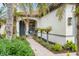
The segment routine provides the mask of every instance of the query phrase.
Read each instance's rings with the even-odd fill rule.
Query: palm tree
[[[76,4],[75,15],[76,13],[77,21],[77,55],[79,55],[79,4]]]
[[[29,12],[31,16],[31,14],[33,10],[33,3],[23,3],[19,5],[20,5],[25,13],[25,16],[27,17],[27,23],[26,24],[27,24],[26,26],[29,27],[29,19],[28,19],[28,14],[27,15],[28,11],[27,8],[29,9]],[[27,32],[29,32],[29,30],[27,29]],[[26,8],[26,7],[28,7]]]
[[[47,14],[48,11],[49,13],[49,8],[47,3],[38,3],[37,6],[39,14],[39,17],[43,16]]]
[[[4,19],[0,19],[0,23],[1,25],[6,23],[6,20]]]
[[[15,19],[19,16],[17,15],[17,11],[16,7],[17,9],[16,4],[14,4],[13,7],[14,11],[13,16],[14,20],[13,18],[13,34],[16,34],[16,23],[17,19]]]
[[[27,4],[22,3],[22,4],[13,4],[13,8],[12,8],[14,12],[13,13],[13,19],[14,17],[13,22],[13,34],[16,34],[16,20],[17,22],[16,18],[19,16],[22,17],[20,16],[21,14],[19,11],[18,13],[16,8],[18,7],[16,6],[19,5],[21,9],[24,9],[22,10],[26,13],[25,14],[27,18],[27,12],[26,6],[27,7],[29,8],[30,16],[32,12],[32,4],[28,3],[30,4],[27,3]],[[27,22],[29,26],[29,20],[27,19]]]
[[[66,5],[67,4],[62,4],[64,5],[60,6],[60,8],[58,8],[56,12],[56,16],[59,18],[57,19],[61,21],[61,20],[65,11]]]
[[[1,4],[4,6],[1,6],[0,11],[0,15],[1,15],[5,14],[2,12],[4,11],[6,7],[5,8],[4,4]],[[7,22],[6,21],[4,18],[0,17],[0,25],[1,25]]]
[[[13,4],[12,3],[8,3],[6,4],[7,8],[7,15],[6,28],[6,37],[10,39],[12,38],[13,30]]]
[[[33,3],[27,3],[29,4],[25,4],[28,6],[30,15],[32,14],[33,8]]]
[[[13,19],[14,17],[13,22],[13,33],[15,36],[16,32],[16,27],[17,17],[19,17],[20,16],[21,18],[21,13],[23,12],[17,12],[17,5],[19,4],[13,4],[13,12],[14,10],[13,15]]]

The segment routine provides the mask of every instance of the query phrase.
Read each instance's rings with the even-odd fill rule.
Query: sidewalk
[[[66,53],[59,54],[55,54],[50,51],[38,43],[33,39],[31,38],[33,37],[28,37],[27,40],[30,44],[30,45],[32,48],[35,54],[35,56],[66,56]],[[71,56],[75,56],[77,54],[75,53],[71,53]]]

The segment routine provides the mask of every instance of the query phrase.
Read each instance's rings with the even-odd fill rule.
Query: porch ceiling
[[[32,17],[22,17],[22,19],[27,19],[36,20],[37,22],[38,18]]]

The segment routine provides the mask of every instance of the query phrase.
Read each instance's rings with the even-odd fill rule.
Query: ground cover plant
[[[17,38],[12,38],[11,40],[4,38],[0,38],[0,56],[11,56],[9,55],[14,56],[33,56],[34,54],[34,53],[29,44],[24,38],[20,37],[15,37]]]
[[[34,36],[34,38],[33,36],[34,40],[41,44],[41,45],[45,47],[49,50],[54,53],[67,53],[68,51],[71,52],[76,52],[77,51],[77,47],[76,44],[75,44],[71,42],[67,42],[63,47],[62,45],[58,43],[54,43],[48,42],[44,39],[43,38]]]

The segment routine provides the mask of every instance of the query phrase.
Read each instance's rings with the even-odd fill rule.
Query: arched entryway
[[[19,34],[20,36],[24,36],[25,34],[26,27],[25,26],[25,22],[24,21],[20,21],[19,24]]]
[[[33,35],[34,33],[35,35],[35,30],[37,22],[35,21],[37,20],[30,20],[29,23],[29,34]]]

